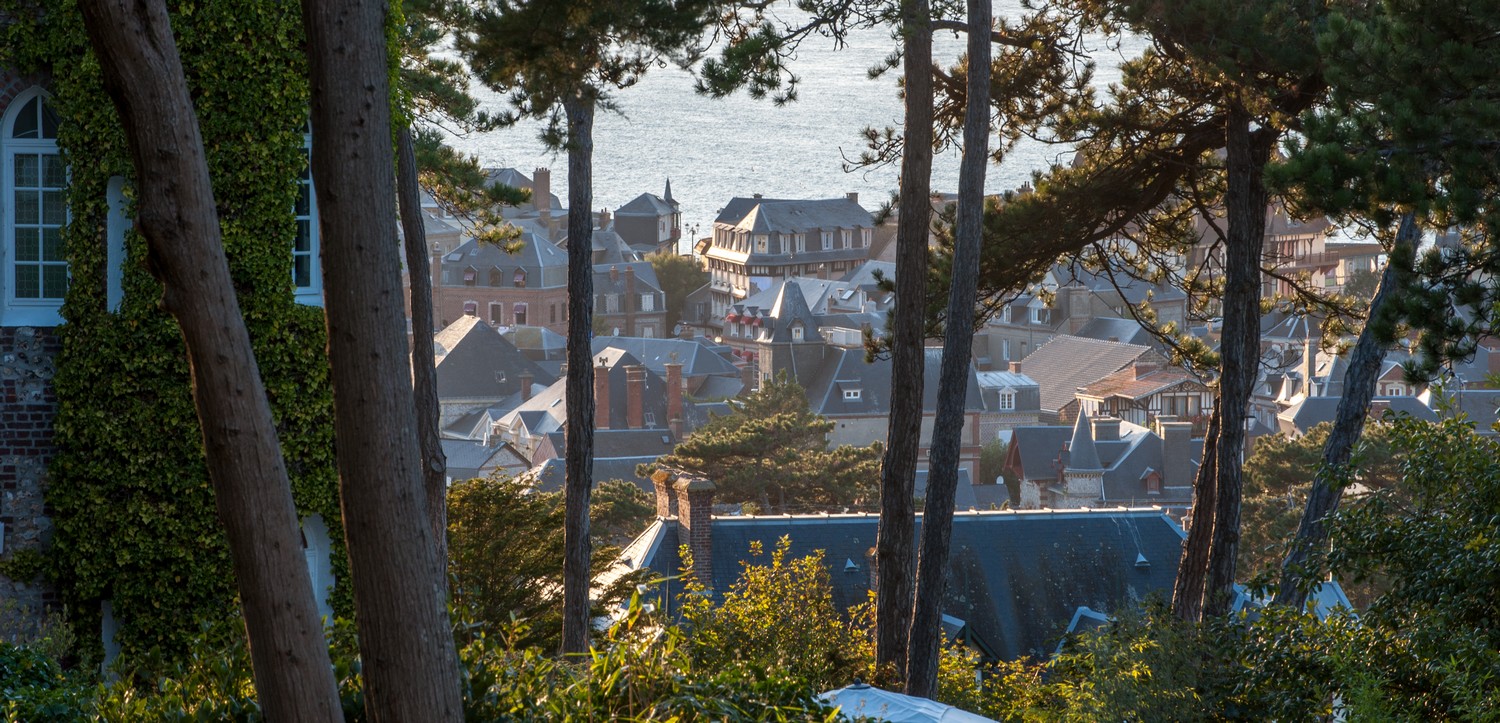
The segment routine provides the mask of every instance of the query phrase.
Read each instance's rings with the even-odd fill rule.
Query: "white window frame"
[[[857,401],[862,397],[860,389],[843,389],[843,399],[846,401]]]
[[[1001,390],[998,394],[998,411],[1015,411],[1016,407],[1016,393],[1012,390]]]
[[[832,250],[833,246],[833,232],[830,230],[825,230],[821,232],[821,244],[824,251]]]
[[[0,188],[0,262],[0,288],[4,289],[0,301],[0,326],[57,326],[63,323],[60,311],[64,299],[28,299],[15,297],[16,230],[15,177],[15,159],[18,154],[61,155],[56,139],[15,139],[11,137],[20,110],[36,98],[46,105],[50,100],[50,95],[37,85],[17,94],[7,109],[0,127]],[[71,220],[71,214],[64,199],[65,214],[62,228],[66,229]],[[67,198],[66,166],[62,198]]]
[[[655,312],[655,296],[651,293],[645,293],[641,295],[640,302],[640,311],[645,312]]]
[[[768,253],[769,237],[765,234],[757,234],[754,238],[755,252],[760,253]]]
[[[862,248],[870,248],[872,241],[872,229],[868,228],[861,228],[860,231]]]
[[[605,313],[610,314],[620,313],[618,294],[606,294],[604,300],[605,301],[604,308]]]
[[[792,341],[796,342],[805,341],[805,329],[800,323],[792,325],[791,330],[791,337]]]
[[[1030,319],[1033,324],[1044,324],[1049,323],[1049,319],[1048,308],[1044,306],[1030,306]]]
[[[291,252],[295,300],[299,303],[314,306],[323,306],[322,281],[320,261],[320,247],[321,241],[316,191],[311,171],[312,134],[308,131],[303,137],[304,141],[302,151],[307,163],[306,178],[298,177],[296,181],[299,195],[305,185],[308,196],[308,214],[298,215],[294,204],[293,213],[297,222],[307,221],[309,230],[308,250],[300,252],[296,250],[296,238],[294,234]],[[298,256],[307,258],[309,277],[307,285],[296,285],[296,265]]]

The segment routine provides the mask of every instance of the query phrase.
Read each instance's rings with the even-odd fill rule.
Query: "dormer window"
[[[800,342],[805,340],[805,330],[802,324],[799,322],[793,324],[791,328],[791,339],[795,342]]]
[[[844,401],[857,401],[861,399],[861,390],[857,388],[847,388],[843,390],[843,397]]]
[[[1014,411],[1016,408],[1016,394],[1014,390],[1006,388],[1000,391],[998,395],[998,409],[1001,411]]]
[[[764,234],[757,234],[755,237],[755,251],[758,253],[767,253],[768,249],[768,236]]]
[[[833,246],[833,231],[821,231],[821,246],[823,251],[832,250]]]
[[[795,249],[797,253],[805,252],[806,248],[806,234],[802,233],[798,233],[795,237]]]
[[[860,229],[862,247],[869,248],[872,242],[872,229],[866,228]]]
[[[475,286],[477,274],[477,270],[472,267],[467,267],[463,273],[463,281],[465,286]]]
[[[518,268],[513,275],[513,286],[520,288],[525,288],[527,276],[525,269]]]
[[[1032,323],[1037,324],[1045,324],[1050,322],[1050,309],[1043,306],[1032,306],[1030,309],[1030,318]]]
[[[490,270],[488,276],[488,282],[490,287],[500,287],[502,284],[503,274],[502,270],[497,267]]]

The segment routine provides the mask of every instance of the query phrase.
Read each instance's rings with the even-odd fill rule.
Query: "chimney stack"
[[[548,217],[550,209],[550,169],[543,167],[539,167],[534,170],[533,177],[532,202],[533,206],[538,213]]]
[[[1022,374],[1022,365],[1020,361],[1012,361],[1008,364],[1010,373],[1018,374]]]
[[[633,365],[625,368],[627,388],[627,424],[630,429],[644,429],[644,414],[643,401],[646,376],[646,369],[639,365]]]
[[[1120,437],[1120,428],[1121,420],[1113,417],[1098,416],[1091,419],[1092,430],[1095,441],[1118,441]]]
[[[612,264],[609,270],[609,275],[612,282],[618,282],[619,278],[619,271],[618,266]]]
[[[1134,379],[1138,379],[1160,370],[1160,364],[1154,361],[1150,361],[1138,358],[1133,364]]]
[[[859,200],[859,194],[856,192],[846,192],[846,198],[853,203],[858,204]]]
[[[533,375],[529,372],[522,372],[519,376],[521,399],[523,403],[527,401],[531,398],[534,379]]]
[[[703,478],[680,477],[676,482],[679,535],[679,543],[688,545],[694,561],[692,571],[704,586],[711,589],[713,585],[712,574],[712,510],[713,494],[716,488],[710,480]]]
[[[595,429],[610,429],[610,399],[609,368],[601,357],[598,365],[594,370],[594,383],[596,412]]]
[[[655,495],[656,517],[661,518],[667,518],[677,515],[677,502],[675,492],[672,486],[675,477],[669,472],[663,469],[659,469],[652,475],[652,479]]]
[[[667,414],[670,428],[674,438],[679,441],[683,438],[684,425],[683,416],[683,389],[682,364],[678,362],[670,362],[665,365],[667,392]]]
[[[610,211],[606,208],[601,208],[599,215],[599,223],[598,227],[602,230],[606,230],[610,227],[611,217]]]
[[[1158,418],[1158,430],[1163,442],[1162,456],[1163,460],[1163,488],[1189,488],[1192,483],[1192,422],[1178,421],[1176,417],[1163,416]]]
[[[747,396],[755,391],[756,383],[756,369],[750,362],[746,361],[739,368],[740,376],[743,386],[740,396]]]

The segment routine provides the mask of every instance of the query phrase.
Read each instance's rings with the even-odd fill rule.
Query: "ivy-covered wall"
[[[79,631],[98,631],[100,601],[111,599],[123,656],[138,663],[154,664],[174,658],[200,623],[235,616],[234,580],[205,467],[183,344],[175,322],[157,306],[161,288],[148,273],[145,242],[134,234],[127,235],[122,302],[116,313],[106,310],[106,188],[112,176],[131,177],[128,153],[113,105],[106,96],[74,1],[47,0],[39,17],[3,0],[0,17],[27,18],[4,28],[5,66],[50,73],[52,103],[62,118],[58,140],[70,170],[70,225],[64,239],[72,273],[54,379],[58,407],[47,501],[54,511],[55,535],[48,566]],[[305,162],[302,149],[308,97],[299,4],[270,0],[171,1],[174,26],[198,112],[229,262],[274,413],[300,514],[321,514],[332,530],[336,579],[348,580],[339,516],[324,326],[321,309],[294,303],[291,269],[296,179]],[[349,585],[337,585],[332,605],[338,614],[350,613]]]

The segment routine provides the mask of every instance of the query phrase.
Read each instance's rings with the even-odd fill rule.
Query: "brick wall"
[[[27,327],[0,327],[0,524],[4,525],[2,557],[7,559],[20,550],[40,550],[50,543],[52,524],[44,500],[47,464],[55,453],[52,430],[57,404],[51,381],[60,341],[50,330]],[[4,606],[0,630],[0,637],[21,632],[38,623],[44,606],[57,602],[55,591],[26,581],[17,581],[0,574],[0,605]]]

